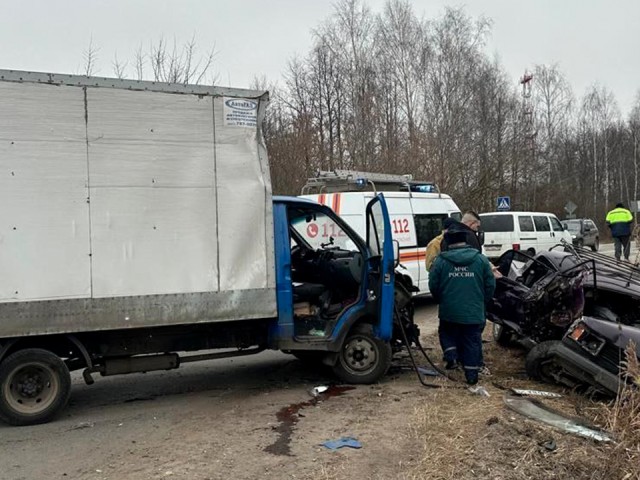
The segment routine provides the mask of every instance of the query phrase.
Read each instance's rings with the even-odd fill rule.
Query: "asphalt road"
[[[126,375],[102,378],[97,375],[95,385],[86,386],[79,374],[75,374],[70,402],[61,417],[48,424],[26,427],[11,427],[0,423],[0,480],[74,479],[131,479],[166,478],[204,479],[257,478],[270,468],[291,469],[293,477],[267,474],[267,478],[299,478],[289,456],[281,457],[264,453],[264,446],[273,442],[279,409],[310,399],[309,391],[313,386],[330,384],[335,381],[329,371],[306,365],[286,353],[267,351],[257,355],[187,364],[174,371]],[[350,393],[353,411],[346,417],[336,401],[332,415],[329,405],[325,416],[304,436],[299,432],[295,445],[303,445],[296,462],[313,464],[314,451],[308,445],[318,445],[313,434],[328,436],[345,427],[345,418],[366,418],[370,415],[372,387],[360,386]],[[417,300],[416,320],[425,335],[436,329],[436,307],[430,299]],[[382,388],[408,388],[391,377],[382,382]],[[410,372],[402,375],[402,380],[414,390],[415,380]],[[384,435],[387,427],[381,424],[379,435]]]

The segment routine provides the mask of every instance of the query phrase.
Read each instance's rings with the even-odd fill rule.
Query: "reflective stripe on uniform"
[[[608,213],[606,217],[606,221],[611,224],[620,223],[627,223],[632,221],[633,217],[630,211],[626,209],[622,208],[617,208],[612,210]]]
[[[481,368],[482,367],[476,366],[468,366],[464,365],[463,368],[466,370],[480,370]]]
[[[458,349],[454,346],[452,347],[450,347],[444,350],[443,353],[445,353],[449,351],[456,350]]]

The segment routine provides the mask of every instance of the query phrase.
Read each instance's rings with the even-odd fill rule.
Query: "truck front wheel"
[[[70,394],[71,382],[69,371],[64,362],[56,355],[46,350],[32,348],[18,351],[6,358],[0,365],[0,419],[12,425],[31,425],[47,422],[60,412],[67,402]]]
[[[372,326],[368,324],[359,324],[354,327],[345,340],[334,368],[334,372],[343,382],[354,384],[367,384],[375,382],[386,373],[391,363],[392,352],[390,344],[375,337]]]

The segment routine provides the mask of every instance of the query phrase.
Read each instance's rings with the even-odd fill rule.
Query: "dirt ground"
[[[333,384],[332,376],[282,353],[268,352],[252,357],[190,365],[175,371],[98,379],[92,387],[76,379],[69,408],[61,418],[47,425],[18,428],[0,425],[0,478],[9,480],[66,479],[253,479],[257,478],[298,479],[416,479],[607,478],[602,469],[607,447],[548,429],[507,410],[503,404],[504,386],[533,387],[522,372],[522,354],[517,350],[505,351],[487,342],[486,357],[495,374],[482,381],[492,396],[487,398],[472,395],[452,381],[439,381],[443,388],[425,388],[418,383],[414,372],[404,368],[408,358],[400,358],[385,379],[377,385],[334,389],[316,401],[309,392],[315,386]],[[561,399],[551,401],[556,409],[597,420],[602,407],[558,388],[538,385],[567,395]],[[437,324],[435,306],[422,300],[417,308],[417,319],[422,328],[424,341],[435,360],[440,357],[434,332]],[[347,436],[356,438],[363,447],[330,451],[320,443]],[[552,452],[539,444],[552,440],[558,447]]]

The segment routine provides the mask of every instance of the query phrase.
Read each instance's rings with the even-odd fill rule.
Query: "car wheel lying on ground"
[[[515,342],[529,350],[526,362],[527,372],[532,378],[609,395],[616,393],[619,386],[620,366],[624,351],[630,339],[640,346],[640,269],[628,263],[619,263],[609,257],[565,244],[562,248],[540,253],[534,256],[515,251],[506,252],[498,261],[498,268],[504,277],[497,281],[496,293],[487,313],[494,325],[494,338],[499,345],[508,346]]]

